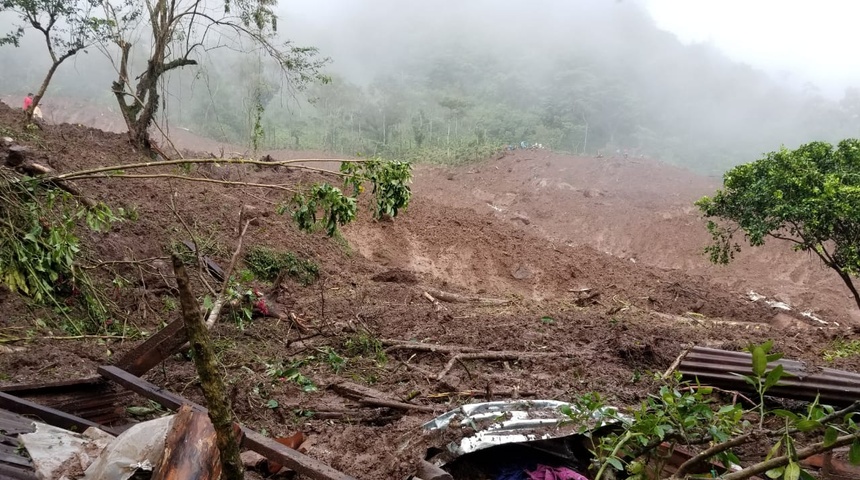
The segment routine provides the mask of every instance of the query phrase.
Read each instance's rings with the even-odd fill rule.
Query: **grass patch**
[[[312,284],[319,276],[319,266],[311,260],[300,258],[291,252],[286,251],[282,252],[264,247],[255,246],[249,249],[245,255],[244,260],[250,271],[258,278],[265,281],[273,282],[282,274],[287,275],[305,286]]]
[[[345,352],[348,357],[360,357],[374,360],[379,365],[384,365],[387,361],[387,356],[384,350],[384,347],[381,341],[366,332],[361,332],[348,336],[343,345]]]
[[[849,341],[843,340],[837,340],[832,344],[830,349],[824,351],[823,356],[825,360],[832,361],[838,358],[846,358],[860,355],[860,340],[853,340]]]

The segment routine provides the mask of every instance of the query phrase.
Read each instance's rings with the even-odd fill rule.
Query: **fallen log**
[[[29,158],[32,154],[31,150],[26,147],[15,145],[7,149],[6,166],[26,175],[33,177],[40,177],[47,176],[50,183],[74,196],[84,205],[89,208],[95,207],[97,203],[85,196],[75,187],[66,181],[55,179],[50,179],[50,177],[57,173],[53,168]]]
[[[364,398],[358,400],[359,403],[364,405],[384,407],[401,410],[408,410],[433,413],[436,411],[433,407],[406,403],[392,400],[388,400],[376,398]]]
[[[383,339],[381,342],[383,346],[388,346],[385,350],[386,353],[397,350],[410,350],[437,353],[435,352],[448,353],[466,353],[471,352],[476,353],[486,350],[470,347],[465,347],[453,345],[441,345],[389,339]]]
[[[426,293],[427,293],[436,299],[449,303],[472,303],[491,306],[498,306],[510,304],[511,300],[504,299],[488,298],[465,296],[449,292],[429,289]]]
[[[377,390],[350,382],[345,381],[331,385],[330,388],[339,394],[351,398],[356,399],[360,404],[373,406],[377,406],[402,410],[408,410],[430,412],[436,412],[433,407],[411,404],[390,399],[386,394]]]
[[[183,405],[172,421],[166,437],[164,451],[158,466],[154,471],[152,480],[219,480],[221,473],[221,464],[217,447],[214,428],[206,413],[193,411],[189,405]]]

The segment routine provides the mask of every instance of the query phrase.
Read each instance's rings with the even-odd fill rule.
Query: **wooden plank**
[[[115,366],[102,366],[97,369],[99,374],[146,398],[157,402],[166,408],[173,410],[177,410],[183,405],[188,405],[197,411],[207,412],[206,408],[171,392],[163,389]]]
[[[72,387],[89,386],[95,386],[105,380],[98,376],[91,376],[91,377],[53,382],[33,384],[23,384],[0,386],[0,391],[10,393],[14,392],[16,396],[23,396],[50,393],[60,390],[74,390]]]
[[[46,423],[61,428],[82,432],[89,427],[96,427],[110,433],[112,429],[100,425],[85,419],[65,413],[54,408],[48,407],[23,399],[14,396],[4,392],[0,392],[0,407],[18,414],[34,416]]]
[[[33,463],[27,458],[17,454],[13,452],[15,451],[10,452],[0,451],[0,463],[6,463],[4,464],[14,465],[31,468]]]
[[[22,468],[9,465],[0,464],[0,478],[12,480],[39,480],[32,469],[22,469]]]
[[[300,453],[254,431],[243,427],[242,430],[244,434],[242,446],[258,453],[270,460],[274,461],[310,478],[317,480],[355,480],[354,477],[344,474],[317,460]]]
[[[174,321],[123,356],[116,364],[120,368],[136,376],[141,376],[178,351],[187,341],[187,336],[182,318]]]
[[[216,281],[223,282],[225,275],[226,275],[222,268],[208,256],[202,256],[202,260],[207,269],[209,273]],[[190,251],[196,255],[196,251],[194,243],[186,240],[182,242]]]
[[[315,480],[355,480],[354,478],[340,472],[317,460],[302,454],[256,432],[241,426],[243,434],[242,446],[258,453],[297,472]],[[172,410],[177,410],[183,405],[188,405],[195,410],[208,413],[206,408],[182,397],[159,387],[114,366],[102,366],[98,368],[98,373],[116,382],[146,398],[159,402],[163,406]]]

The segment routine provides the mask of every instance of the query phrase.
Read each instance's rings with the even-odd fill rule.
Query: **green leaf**
[[[795,423],[796,428],[802,432],[808,432],[816,429],[821,426],[820,422],[813,420],[802,419]]]
[[[624,467],[620,460],[618,458],[614,457],[610,457],[605,460],[612,466],[612,467],[618,471],[624,471]]]
[[[825,448],[835,443],[838,437],[838,430],[832,426],[828,426],[825,432],[823,444]]]
[[[782,440],[779,440],[770,450],[766,457],[766,460],[768,460],[778,453],[782,442]]]
[[[785,472],[785,467],[777,467],[779,468],[772,469],[765,472],[766,476],[772,479],[778,479],[783,476],[784,470]]]
[[[769,340],[760,345],[760,348],[764,351],[762,352],[766,354],[769,353],[772,348],[774,343],[773,340]]]
[[[851,445],[849,452],[849,460],[851,464],[856,465],[860,465],[860,440],[855,439]]]
[[[797,421],[801,418],[793,412],[782,409],[776,409],[771,412],[775,415],[780,417],[789,419],[793,421]]]
[[[768,363],[777,361],[784,357],[784,353],[776,353],[774,354],[769,354],[766,356]]]
[[[798,480],[800,476],[800,468],[799,464],[795,462],[791,462],[786,466],[784,476],[784,480]]]
[[[548,316],[544,316],[540,319],[542,323],[547,324],[552,324],[556,321],[554,319]]]
[[[810,474],[805,470],[801,469],[800,474],[800,480],[818,480],[818,479]]]
[[[784,373],[784,369],[782,365],[777,365],[774,369],[768,372],[765,382],[764,386],[764,390],[767,390],[776,385],[782,378]]]
[[[270,399],[266,404],[267,408],[274,409],[279,407],[279,403],[278,401],[274,399]]]
[[[761,346],[757,346],[753,348],[752,355],[752,368],[753,374],[757,377],[761,378],[765,373],[767,366],[767,361],[766,354],[764,350]]]

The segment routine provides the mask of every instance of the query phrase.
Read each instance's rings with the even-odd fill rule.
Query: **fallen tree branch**
[[[365,405],[378,406],[403,410],[409,410],[431,412],[436,411],[433,407],[411,404],[390,399],[386,394],[375,389],[347,381],[333,384],[328,387],[343,396],[356,399],[359,403]]]
[[[497,306],[510,304],[512,300],[465,296],[453,293],[436,290],[428,290],[424,295],[430,295],[435,298],[449,303],[475,303],[485,305]]]
[[[772,438],[787,434],[794,434],[800,431],[796,428],[789,429],[781,428],[780,429],[762,432],[750,432],[736,437],[712,446],[704,451],[683,463],[678,469],[672,478],[677,479],[683,478],[682,475],[698,464],[718,454],[735,447],[749,442],[756,439],[761,435]],[[841,418],[846,414],[860,410],[860,399],[849,406],[819,419],[820,426],[811,431],[818,430],[825,427],[827,423],[833,420]],[[762,472],[755,472],[749,476],[752,476]]]
[[[522,392],[518,390],[502,391],[496,391],[488,392],[484,390],[468,390],[464,391],[460,391],[444,392],[425,395],[424,397],[432,400],[439,399],[445,399],[453,397],[473,397],[477,398],[502,397],[533,397],[537,396],[537,392],[530,391]]]
[[[184,159],[164,161],[155,161],[95,168],[48,177],[49,180],[60,180],[90,178],[95,174],[174,165],[195,164],[237,164],[256,165],[272,167],[286,166],[292,168],[314,171],[342,176],[340,172],[304,166],[300,164],[306,162],[310,163],[317,162],[363,163],[368,160],[344,159],[294,159],[270,162],[266,161],[240,158],[239,159],[199,158],[197,159]],[[109,175],[111,177],[122,175]]]
[[[89,208],[96,206],[96,202],[82,194],[78,189],[66,181],[56,178],[56,170],[50,167],[26,158],[31,153],[28,148],[20,146],[13,146],[8,149],[8,155],[5,164],[6,166],[26,175],[39,178],[47,181],[56,187],[67,192],[79,200],[84,205]]]
[[[75,180],[98,179],[145,179],[166,178],[186,181],[218,184],[232,186],[237,186],[263,188],[278,190],[296,194],[296,190],[281,184],[267,184],[248,182],[213,179],[205,177],[197,177],[174,174],[116,174],[112,175],[104,174],[96,174],[74,177]]]
[[[389,348],[384,349],[386,353],[397,350],[409,350],[436,353],[438,352],[443,353],[478,353],[486,350],[469,347],[464,347],[452,345],[445,345],[429,344],[410,341],[384,339],[380,342]]]
[[[794,457],[785,455],[752,465],[742,470],[722,476],[722,480],[744,480],[767,471],[787,465],[793,461],[799,461],[814,455],[826,452],[852,443],[860,438],[860,431],[854,434],[838,437],[835,442],[827,446],[822,442],[811,445],[803,449],[796,451]]]
[[[400,410],[428,412],[432,413],[437,412],[435,408],[428,406],[411,404],[397,401],[370,397],[357,400],[360,404],[365,405],[391,408]]]
[[[553,352],[551,353],[500,351],[495,352],[471,353],[460,353],[451,357],[446,365],[443,369],[437,376],[436,380],[441,380],[453,367],[455,363],[465,360],[479,359],[488,360],[518,360],[526,358],[555,357],[560,356],[564,356],[565,354]]]
[[[214,301],[212,309],[205,322],[206,327],[210,329],[216,322],[219,316],[225,300],[225,293],[229,284],[232,273],[242,249],[243,239],[254,217],[246,219],[245,215],[246,211],[244,207],[240,216],[240,224],[243,220],[245,224],[241,226],[237,241],[237,245],[234,251],[227,269],[218,295]]]
[[[439,311],[446,310],[446,307],[445,307],[434,297],[429,293],[425,291],[423,295],[427,300],[433,304],[437,312]]]
[[[683,350],[675,360],[669,367],[662,376],[660,380],[667,380],[674,372],[689,352],[691,348],[686,348],[688,349]]]

